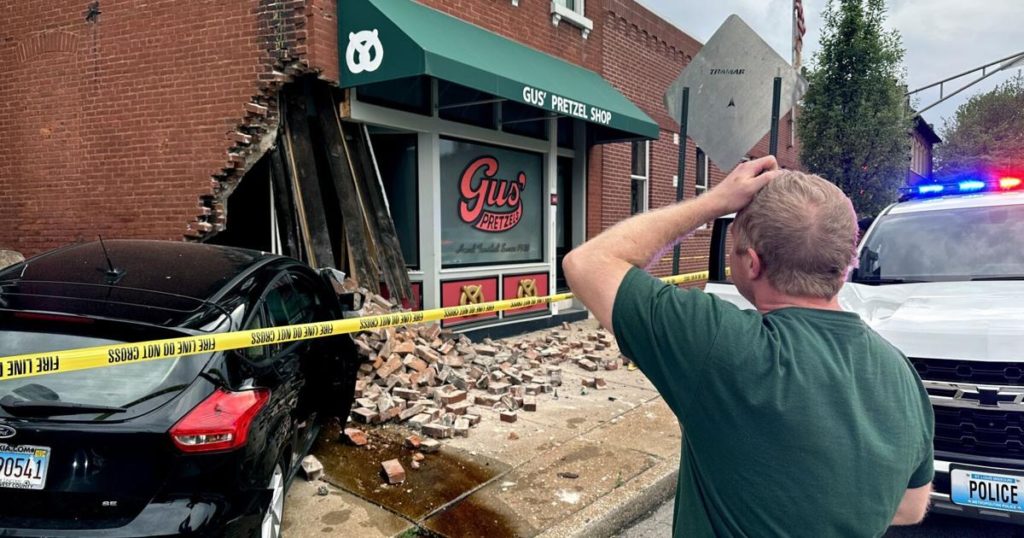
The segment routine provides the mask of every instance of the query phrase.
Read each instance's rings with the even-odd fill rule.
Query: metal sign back
[[[797,72],[737,15],[731,15],[722,25],[687,66],[665,94],[666,106],[673,119],[679,120],[682,88],[690,87],[688,134],[720,169],[728,171],[741,161],[755,144],[768,133],[771,125],[772,88],[774,77],[781,76],[782,82],[780,116],[788,113],[796,99],[801,86]]]

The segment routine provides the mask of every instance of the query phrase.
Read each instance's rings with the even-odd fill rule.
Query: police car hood
[[[978,282],[940,282],[871,286],[847,282],[839,294],[840,305],[847,311],[857,312],[861,318],[909,357],[992,361],[1024,361],[1024,281],[982,281]]]

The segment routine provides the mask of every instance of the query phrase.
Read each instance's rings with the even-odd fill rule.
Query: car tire
[[[275,466],[266,489],[272,490],[271,497],[261,527],[261,538],[280,538],[282,529],[284,505],[287,481],[282,464],[278,462]]]

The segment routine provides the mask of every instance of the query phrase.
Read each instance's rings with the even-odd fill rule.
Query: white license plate
[[[7,488],[40,490],[45,487],[50,451],[49,447],[30,446],[26,445],[15,446],[0,444],[0,487]]]
[[[995,510],[1024,513],[1024,477],[1006,473],[1001,471],[975,468],[951,468],[951,497],[953,502],[957,504]]]

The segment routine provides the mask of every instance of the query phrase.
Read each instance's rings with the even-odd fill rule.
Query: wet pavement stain
[[[447,447],[434,454],[427,454],[419,469],[411,469],[412,457],[416,451],[404,446],[404,439],[409,433],[395,428],[364,428],[370,442],[362,448],[338,441],[341,429],[336,423],[325,427],[311,451],[324,465],[327,482],[395,512],[414,522],[421,522],[427,515],[511,469],[508,464]],[[449,538],[484,536],[490,538],[534,536],[537,531],[518,522],[511,511],[475,502],[470,497],[445,510],[444,528],[431,528],[422,535],[434,534]],[[405,483],[398,485],[387,485],[381,470],[381,462],[398,458],[406,473]],[[329,525],[341,525],[332,516],[341,517],[341,512],[333,512],[324,516],[322,523]]]
[[[334,511],[326,514],[321,518],[321,522],[327,525],[341,525],[349,519],[351,514],[351,510],[342,510],[338,511]]]
[[[447,538],[479,537],[484,538],[530,538],[537,535],[538,531],[521,518],[515,517],[513,511],[493,497],[484,497],[475,494],[442,513],[429,519],[424,526],[426,530]]]

